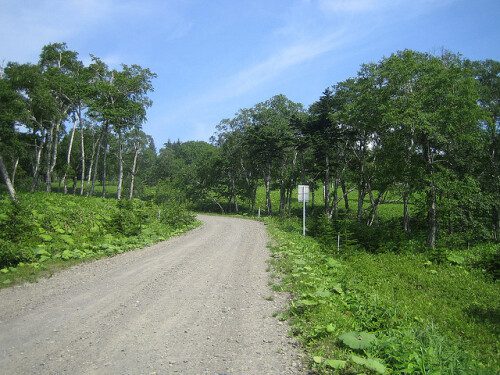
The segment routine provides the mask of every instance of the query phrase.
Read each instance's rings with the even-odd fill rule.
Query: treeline
[[[14,185],[26,190],[50,190],[58,183],[63,192],[92,195],[98,192],[105,196],[111,183],[119,200],[125,191],[130,198],[134,193],[157,200],[188,203],[197,208],[236,212],[244,210],[256,213],[259,188],[265,190],[265,211],[269,214],[289,215],[293,211],[292,194],[298,183],[310,184],[315,202],[322,201],[322,213],[334,227],[348,220],[367,233],[381,223],[379,211],[382,204],[396,203],[402,218],[389,229],[410,236],[423,234],[422,242],[434,249],[438,236],[456,239],[462,244],[499,239],[500,217],[499,134],[499,61],[471,61],[447,52],[439,56],[407,50],[396,53],[376,63],[362,65],[356,76],[327,88],[316,102],[307,109],[281,95],[237,112],[235,116],[221,121],[211,142],[167,142],[157,156],[153,140],[142,131],[154,73],[135,65],[112,69],[93,55],[87,67],[62,43],[44,46],[37,64],[8,63],[0,73],[0,116],[1,132],[0,169],[11,196],[15,199]]]
[[[300,104],[278,95],[251,108],[239,110],[234,117],[220,121],[211,145],[202,142],[168,143],[160,152],[156,177],[165,179],[178,188],[177,195],[187,192],[188,198],[205,207],[211,203],[222,210],[239,211],[242,204],[254,213],[258,187],[265,186],[267,213],[289,214],[292,208],[292,192],[298,183],[309,184],[315,192],[323,190],[323,212],[333,225],[348,217],[367,230],[379,222],[379,207],[385,203],[399,203],[401,220],[396,224],[403,235],[421,231],[428,247],[434,248],[439,234],[458,237],[462,244],[499,239],[500,178],[499,173],[499,83],[500,63],[496,61],[469,61],[449,52],[438,56],[407,50],[393,54],[377,63],[363,64],[356,76],[327,88],[316,102],[307,110]],[[273,206],[271,190],[279,190],[278,208]],[[357,201],[354,205],[347,198],[355,194]]]
[[[83,195],[94,195],[97,182],[104,197],[109,178],[113,178],[116,189],[116,197],[120,200],[124,191],[124,180],[128,181],[128,197],[132,197],[136,188],[138,170],[156,156],[153,139],[141,130],[146,117],[146,109],[152,104],[147,94],[153,90],[152,80],[157,76],[149,70],[138,65],[121,65],[121,69],[111,69],[98,57],[91,55],[91,62],[87,65],[80,61],[77,52],[68,49],[65,43],[55,43],[44,46],[37,64],[10,62],[0,69],[0,170],[11,198],[16,201],[15,185],[30,191],[42,189],[51,192],[55,179],[66,194],[71,188],[73,193]]]

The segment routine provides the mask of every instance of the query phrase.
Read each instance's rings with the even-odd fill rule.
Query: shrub
[[[125,236],[135,236],[140,234],[142,229],[141,224],[141,213],[139,209],[135,207],[133,201],[127,200],[122,200],[117,202],[117,211],[113,214],[109,223],[110,230],[114,232],[121,234]]]
[[[14,265],[20,262],[29,261],[33,258],[33,251],[29,250],[31,244],[37,235],[32,214],[28,207],[22,202],[9,202],[5,207],[5,211],[0,213],[0,267]],[[24,246],[20,246],[21,242]]]
[[[10,202],[6,207],[6,211],[0,214],[0,238],[13,243],[17,243],[35,236],[35,231],[36,227],[33,223],[33,216],[31,211],[27,205],[21,201],[19,202]]]
[[[475,261],[472,265],[478,268],[484,269],[488,274],[492,276],[494,281],[500,279],[500,248],[496,248],[496,250],[492,251],[484,251],[479,259]]]
[[[34,259],[34,255],[33,251],[25,248],[19,249],[16,244],[1,238],[0,239],[0,268],[8,266],[14,266],[21,262],[30,262]]]
[[[186,205],[179,203],[171,202],[168,204],[162,204],[159,213],[160,221],[165,224],[174,228],[179,228],[191,224],[195,219],[194,214],[187,210]]]
[[[312,218],[311,223],[309,226],[309,233],[316,238],[321,245],[325,248],[332,248],[336,246],[337,240],[337,234],[335,230],[331,219],[330,219],[323,213],[316,213]]]

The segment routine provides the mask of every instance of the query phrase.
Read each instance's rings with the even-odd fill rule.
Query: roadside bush
[[[328,249],[336,247],[337,238],[337,234],[335,230],[331,219],[330,219],[322,212],[316,211],[312,217],[308,230],[308,233],[317,239],[317,240],[323,247]]]
[[[32,244],[37,236],[34,220],[32,213],[24,203],[20,202],[13,202],[7,201],[4,206],[4,210],[0,212],[0,268],[6,266],[14,265],[18,263],[32,260],[34,255],[30,245]],[[22,243],[22,248],[18,245]]]
[[[193,216],[184,210],[169,206],[161,207],[152,202],[145,202],[138,199],[117,201],[109,199],[37,192],[38,193],[19,193],[20,205],[13,204],[8,199],[0,200],[0,287],[26,279],[34,280],[37,272],[61,265],[65,261],[77,262],[86,259],[93,259],[117,254],[164,240],[193,227]],[[160,220],[162,210],[171,211],[161,222]]]
[[[30,250],[25,248],[19,249],[16,244],[6,240],[0,237],[0,268],[8,266],[13,266],[21,262],[31,262],[34,258],[34,252]]]
[[[171,202],[168,204],[164,204],[160,206],[160,213],[159,211],[160,221],[163,223],[174,228],[179,228],[191,224],[195,219],[194,214],[189,211],[185,205],[180,203]]]
[[[125,236],[136,236],[140,234],[142,229],[141,223],[145,216],[140,207],[131,200],[121,200],[117,202],[117,210],[111,217],[109,224],[110,229],[115,233],[121,234]]]
[[[0,238],[13,243],[17,243],[35,236],[36,227],[33,223],[33,216],[31,211],[24,202],[13,202],[9,201],[5,206],[5,211],[0,213]]]
[[[478,258],[472,262],[472,266],[482,269],[486,272],[496,281],[500,279],[500,248],[498,247],[494,248],[492,244],[490,248],[483,246],[480,248],[483,250]]]

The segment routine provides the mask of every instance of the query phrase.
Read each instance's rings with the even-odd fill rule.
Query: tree
[[[74,78],[75,71],[82,69],[82,63],[77,60],[78,53],[68,50],[65,43],[53,43],[43,47],[40,55],[39,64],[42,73],[42,77],[48,89],[53,101],[55,110],[49,120],[50,126],[47,133],[46,150],[46,190],[51,192],[52,178],[52,174],[56,165],[57,159],[60,130],[74,106],[74,98],[76,82]]]
[[[121,200],[123,177],[123,133],[135,127],[139,130],[146,118],[146,108],[153,104],[146,94],[154,89],[151,82],[156,75],[149,70],[136,65],[122,65],[122,70],[111,70],[99,59],[94,56],[91,68],[94,73],[94,82],[95,88],[90,106],[93,117],[103,124],[102,129],[101,147],[103,151],[103,197],[106,191],[106,165],[109,131],[112,126],[118,137],[118,177],[117,198]]]
[[[0,152],[0,174],[1,174],[10,196],[13,201],[17,201],[16,193],[3,158],[3,151],[14,146],[16,142],[16,138],[15,123],[20,120],[25,116],[25,107],[22,98],[12,87],[9,82],[4,76],[3,72],[0,70],[0,144],[2,152]]]
[[[482,155],[484,155],[480,167],[479,177],[484,189],[491,197],[491,217],[493,237],[496,241],[500,241],[500,142],[500,62],[492,60],[468,62],[479,85],[479,101],[480,105],[486,112],[485,120],[482,127],[484,138],[484,149]]]
[[[419,164],[417,177],[425,188],[428,230],[427,246],[435,248],[438,225],[438,214],[437,200],[439,190],[443,190],[447,187],[440,183],[440,176],[448,170],[457,170],[462,165],[467,164],[466,155],[471,155],[468,150],[478,144],[480,112],[477,105],[478,95],[477,88],[472,75],[464,66],[463,61],[456,55],[446,54],[440,57],[406,50],[395,54],[382,61],[383,79],[390,98],[386,108],[386,122],[400,128],[413,146],[410,150],[415,153]]]
[[[266,193],[266,206],[268,214],[272,214],[271,196],[270,195],[273,172],[277,175],[280,187],[280,211],[282,212],[284,206],[285,198],[284,191],[286,187],[287,180],[286,171],[288,166],[292,165],[296,159],[294,140],[294,133],[291,124],[292,117],[303,111],[302,104],[291,101],[283,95],[277,95],[267,101],[257,104],[251,111],[252,125],[246,129],[244,142],[251,151],[251,154],[263,177]]]
[[[154,146],[154,142],[151,136],[149,136],[145,133],[139,129],[135,128],[126,136],[126,144],[125,148],[132,157],[130,173],[129,199],[133,199],[135,185],[139,162],[139,156],[142,154],[147,153],[148,150],[151,151],[151,145],[153,148],[153,155],[155,155]]]
[[[25,127],[29,130],[33,144],[32,181],[32,185],[31,190],[33,191],[37,188],[39,180],[39,176],[42,170],[42,161],[43,153],[47,139],[47,131],[50,126],[50,120],[54,117],[57,110],[55,103],[39,66],[31,64],[21,64],[9,62],[5,70],[5,75],[16,92],[23,97],[28,112],[22,122]]]

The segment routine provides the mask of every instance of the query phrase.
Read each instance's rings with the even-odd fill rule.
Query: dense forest
[[[135,64],[112,69],[94,55],[87,66],[63,42],[44,46],[37,64],[10,62],[0,69],[0,170],[4,183],[0,188],[0,283],[9,284],[19,275],[21,281],[59,262],[107,256],[168,238],[196,225],[193,215],[187,210],[265,216],[275,242],[274,265],[283,281],[278,288],[290,292],[294,298],[285,317],[292,319],[293,330],[313,359],[311,366],[320,372],[368,369],[376,373],[385,373],[384,363],[399,373],[487,373],[497,366],[498,286],[500,219],[500,111],[500,61],[471,61],[448,51],[438,55],[406,50],[361,66],[356,76],[328,87],[309,108],[280,94],[220,121],[210,141],[169,141],[157,151],[152,137],[142,131],[156,74]],[[298,237],[297,183],[311,186],[307,238]],[[364,347],[343,332],[357,329]],[[379,341],[372,345],[372,336],[364,331],[376,333]]]

